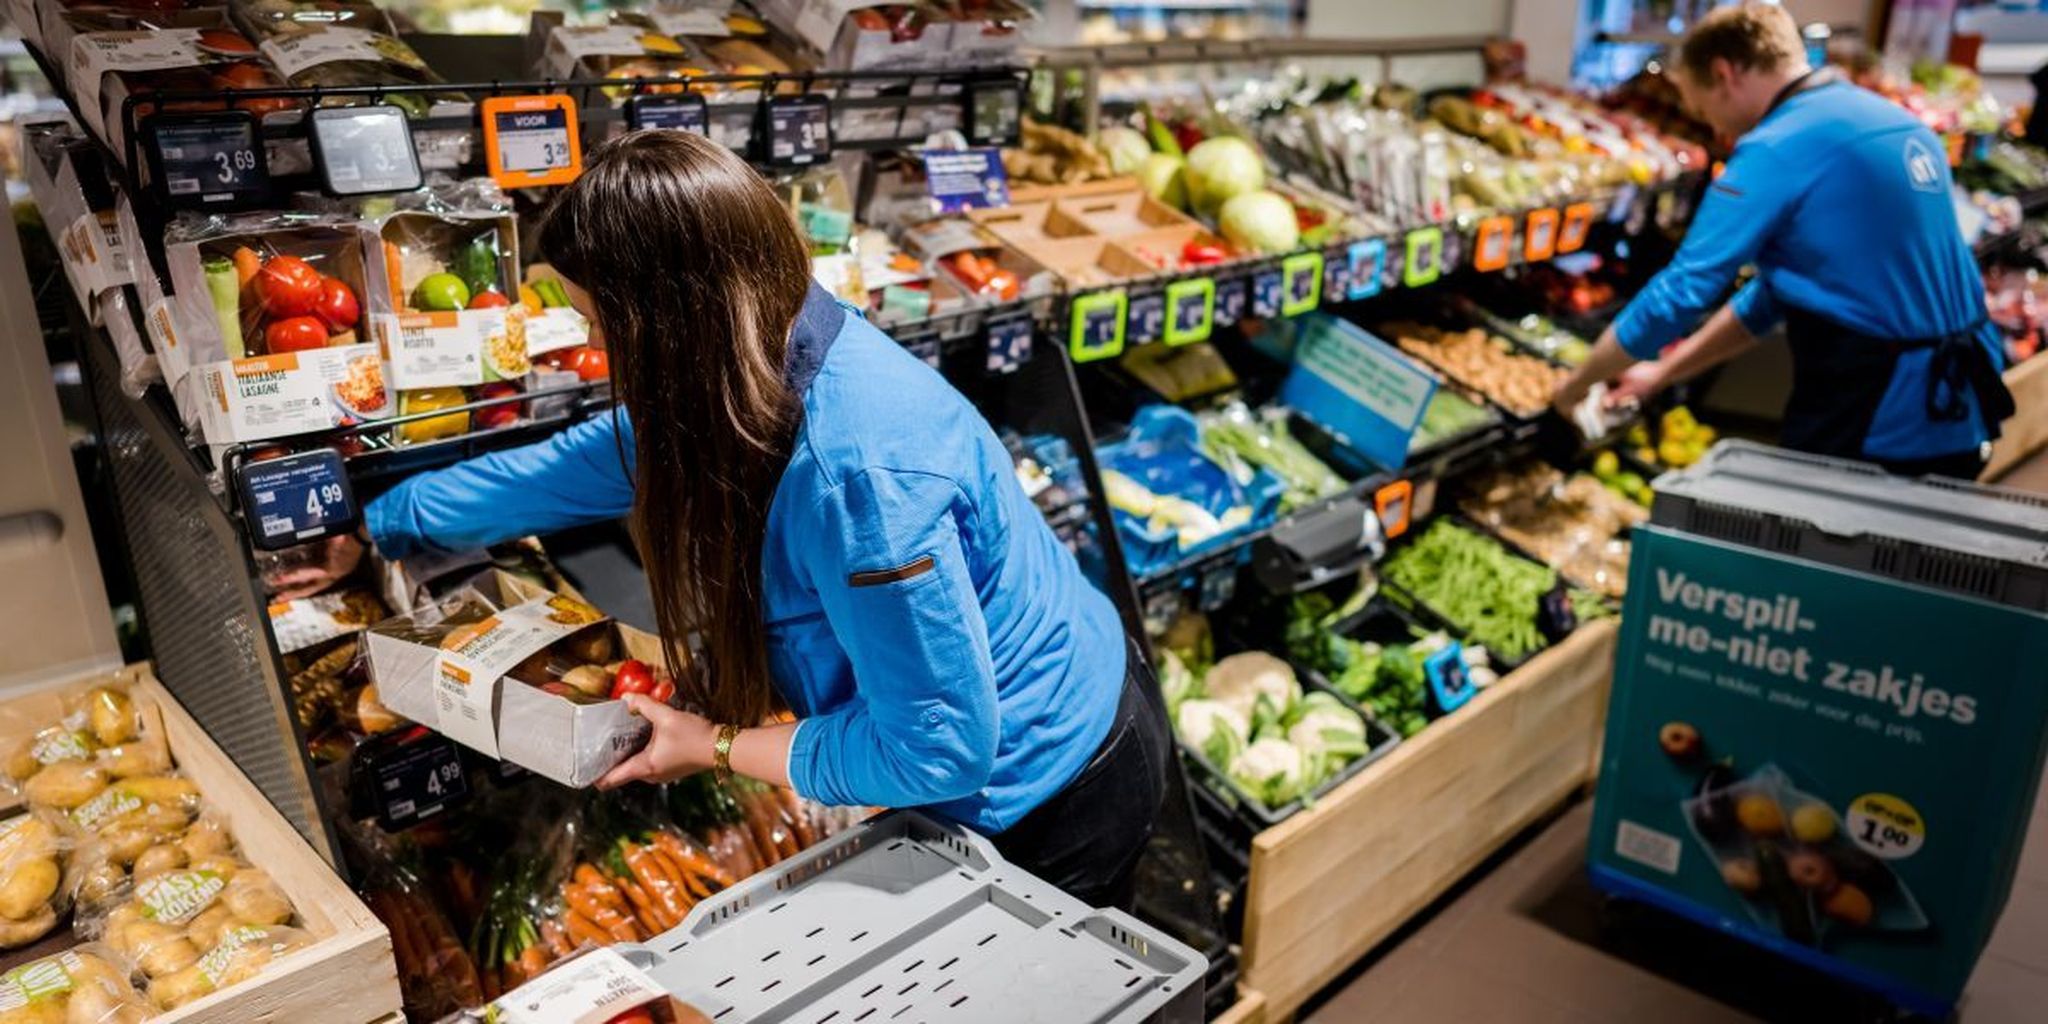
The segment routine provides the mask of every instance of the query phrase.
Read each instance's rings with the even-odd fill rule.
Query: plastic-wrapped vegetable
[[[85,945],[21,965],[0,975],[0,1024],[137,1024],[155,1015],[133,986],[129,972],[118,965],[119,958],[100,946]]]
[[[238,26],[257,42],[264,55],[296,87],[332,87],[439,84],[443,80],[401,39],[385,13],[375,5],[304,0],[235,0],[230,11]],[[459,94],[435,95],[415,92],[386,94],[380,101],[398,106],[414,116],[424,116],[435,100],[460,100]],[[323,101],[329,105],[365,102],[361,97],[332,97]]]
[[[50,932],[70,902],[70,891],[64,883],[64,866],[71,843],[50,818],[38,812],[24,812],[0,822],[0,948],[15,948],[32,943]]]
[[[1202,414],[1202,451],[1247,483],[1256,468],[1264,467],[1287,483],[1280,502],[1283,513],[1344,492],[1348,484],[1293,436],[1287,425],[1288,412],[1277,406],[1255,414],[1241,402],[1233,402],[1223,408]]]

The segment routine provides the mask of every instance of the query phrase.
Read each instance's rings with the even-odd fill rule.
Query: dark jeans
[[[1137,864],[1153,832],[1166,790],[1166,772],[1172,768],[1172,745],[1163,704],[1152,671],[1140,648],[1132,643],[1118,711],[1109,732],[1091,760],[1071,782],[992,841],[1007,860],[1093,906],[1131,910]]]
[[[1924,459],[1877,461],[1878,465],[1890,474],[1905,477],[1938,476],[1971,482],[1975,482],[1987,463],[1979,449],[1971,449],[1957,454]]]

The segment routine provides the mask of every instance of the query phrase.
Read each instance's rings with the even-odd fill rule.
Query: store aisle
[[[1493,863],[1410,932],[1399,938],[1302,1016],[1310,1024],[1451,1024],[1468,1021],[1508,1021],[1532,1024],[1656,1021],[1660,1024],[1741,1024],[1754,1020],[1863,1021],[1864,1002],[1853,990],[1760,953],[1752,947],[1675,919],[1634,908],[1607,906],[1583,875],[1592,801],[1580,800]],[[2048,797],[2039,802],[2011,902],[1969,989],[1958,1024],[2010,1024],[2041,1020],[2048,1001]]]

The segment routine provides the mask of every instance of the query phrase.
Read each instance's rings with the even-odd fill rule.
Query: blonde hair
[[[1725,60],[1738,69],[1757,72],[1778,72],[1804,61],[1804,44],[1795,20],[1781,5],[1768,3],[1748,2],[1714,9],[1692,27],[1683,40],[1675,62],[1695,83],[1711,83],[1713,61]]]

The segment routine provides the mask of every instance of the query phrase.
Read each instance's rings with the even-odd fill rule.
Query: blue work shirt
[[[1733,308],[1749,332],[1760,337],[1779,324],[1782,306],[1806,310],[1876,339],[1926,339],[1974,330],[1998,366],[2003,364],[1996,329],[1986,321],[1984,286],[1973,254],[1960,234],[1944,147],[1930,131],[1905,110],[1854,84],[1834,80],[1791,94],[1740,139],[1721,176],[1710,186],[1677,256],[1618,317],[1613,326],[1622,347],[1637,359],[1649,359],[1696,325],[1745,265],[1755,264],[1757,276],[1734,296]],[[1987,438],[1972,395],[1970,416],[1936,423],[1927,415],[1927,377],[1933,351],[1922,349],[1902,354],[1863,446],[1865,456],[1878,459],[1922,459],[1970,450]]]
[[[791,382],[803,393],[803,423],[768,512],[762,562],[768,658],[779,692],[800,720],[787,767],[796,792],[827,804],[921,807],[986,833],[1000,833],[1076,777],[1108,734],[1124,681],[1126,648],[1120,619],[1110,601],[1090,584],[1015,479],[1012,460],[979,412],[941,376],[814,285],[791,337]],[[427,549],[455,550],[622,516],[633,502],[631,426],[620,412],[586,421],[546,441],[415,477],[368,505],[365,523],[381,551],[396,559]]]

